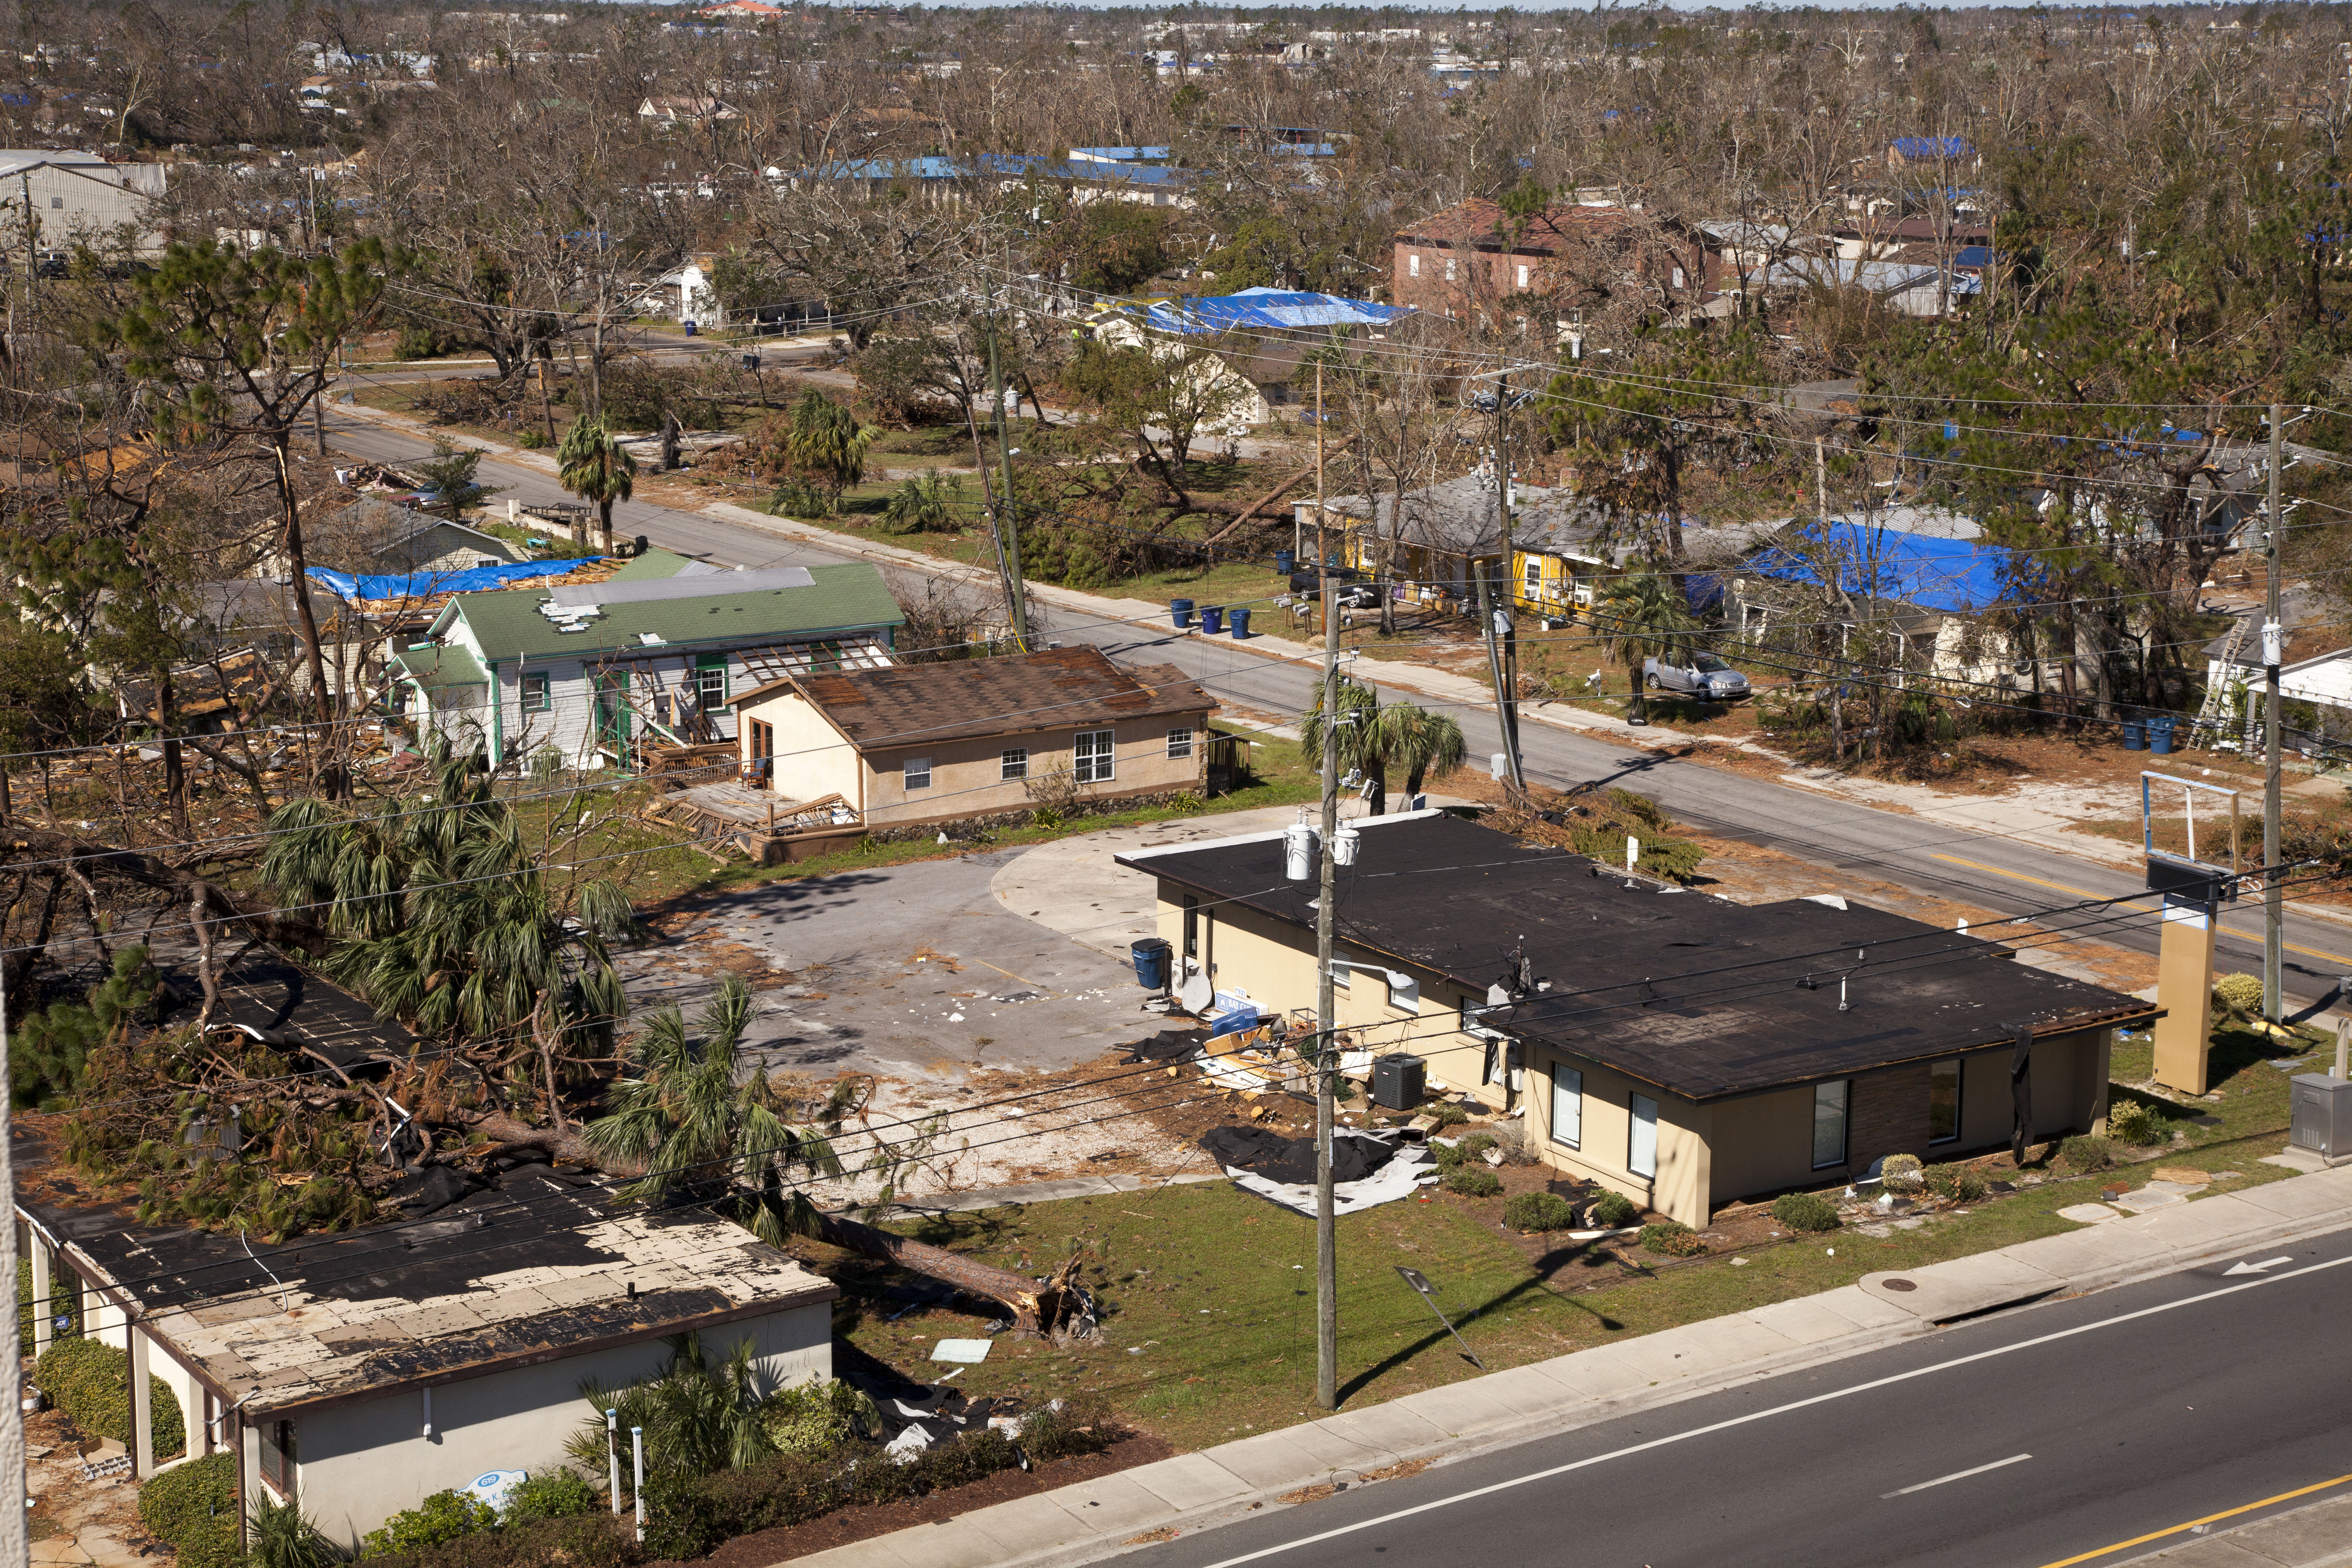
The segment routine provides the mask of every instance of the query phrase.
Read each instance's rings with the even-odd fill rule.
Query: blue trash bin
[[[693,320],[687,320],[682,322],[684,335],[693,337],[698,335],[698,322]]]
[[[1171,944],[1164,938],[1151,937],[1139,940],[1132,944],[1131,958],[1139,984],[1147,990],[1160,991],[1168,987],[1172,955]]]
[[[2136,752],[2143,750],[2146,742],[2146,723],[2139,719],[2126,719],[2121,725],[2123,743],[2125,750]]]
[[[1194,602],[1188,598],[1171,598],[1170,608],[1172,624],[1178,629],[1187,629],[1192,625]]]
[[[1247,638],[1253,612],[1249,607],[1238,606],[1232,609],[1229,614],[1230,632],[1233,639],[1241,640]]]
[[[1202,605],[1199,610],[1201,627],[1205,635],[1215,636],[1223,630],[1224,607],[1217,605]]]
[[[1278,550],[1275,555],[1275,567],[1277,573],[1286,577],[1295,571],[1297,559],[1295,552],[1288,550]]]
[[[2154,717],[2148,722],[2149,751],[2154,754],[2168,755],[2172,753],[2179,715],[2167,713]]]

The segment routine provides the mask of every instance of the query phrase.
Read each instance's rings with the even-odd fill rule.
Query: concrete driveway
[[[670,1001],[693,1010],[730,970],[751,982],[760,1005],[749,1038],[769,1068],[825,1078],[854,1071],[908,1079],[957,1080],[974,1068],[1045,1072],[1069,1067],[1153,1032],[1159,1024],[1139,1011],[1143,995],[1129,966],[1009,910],[992,892],[992,879],[1024,851],[1003,851],[775,883],[703,901],[688,917],[667,921],[663,942],[619,958],[637,1016]]]

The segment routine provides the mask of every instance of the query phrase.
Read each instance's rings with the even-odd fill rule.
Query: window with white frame
[[[902,768],[902,788],[908,792],[930,789],[932,782],[931,760],[926,757],[906,759]]]
[[[1075,735],[1073,752],[1075,779],[1079,784],[1111,782],[1115,778],[1116,736],[1113,730],[1079,731]]]
[[[1408,258],[1408,271],[1410,277],[1417,278],[1421,277],[1421,256],[1417,253],[1411,253]]]
[[[1188,727],[1169,730],[1167,739],[1167,756],[1172,760],[1189,759],[1193,753],[1193,731]]]
[[[1582,1085],[1580,1071],[1555,1062],[1551,1073],[1551,1112],[1549,1132],[1551,1141],[1571,1148],[1580,1148]]]
[[[1450,257],[1445,261],[1445,280],[1450,281],[1455,280],[1455,259]]]
[[[1517,267],[1517,287],[1523,290],[1528,288],[1530,278],[1530,268],[1528,264],[1521,263]]]
[[[1001,754],[1001,779],[1007,782],[1026,780],[1029,751],[1024,747],[1004,749]]]
[[[1815,1085],[1813,1105],[1811,1164],[1816,1170],[1845,1164],[1847,1156],[1849,1080],[1834,1080]]]

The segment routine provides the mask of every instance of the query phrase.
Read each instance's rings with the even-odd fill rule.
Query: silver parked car
[[[1652,658],[1643,662],[1644,685],[1649,689],[1687,692],[1715,701],[1734,701],[1751,695],[1748,679],[1713,654],[1703,653],[1665,659]]]

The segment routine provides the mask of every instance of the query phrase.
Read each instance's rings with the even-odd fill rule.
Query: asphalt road
[[[1601,780],[1650,794],[1678,820],[1797,856],[1824,868],[1822,891],[1839,891],[1838,871],[1869,877],[2012,915],[2037,913],[2042,922],[2151,954],[2157,948],[2157,908],[2137,875],[2112,866],[2055,855],[2042,846],[1854,805],[1803,789],[1646,752],[1530,722],[1522,733],[1529,775],[1554,786]],[[1218,640],[1120,624],[1098,625],[1063,610],[1053,614],[1047,630],[1058,640],[1093,642],[1116,658],[1176,664],[1223,699],[1268,713],[1297,713],[1311,699],[1313,667],[1276,662]],[[740,525],[639,501],[615,507],[615,531],[730,565],[815,563],[856,558]],[[2291,910],[2284,924],[2286,993],[2305,1009],[2331,1001],[2338,975],[2352,974],[2352,928]],[[338,412],[329,421],[331,441],[350,456],[383,462],[429,455],[427,442]],[[2260,908],[2246,904],[2224,915],[2219,965],[2259,973],[2263,935]],[[485,460],[480,481],[525,502],[570,500],[551,477],[532,468]],[[1459,712],[1474,756],[1499,747],[1491,708],[1470,708]],[[2052,915],[2079,903],[2137,895],[2126,905]],[[1383,687],[1383,694],[1431,703],[1427,698]]]
[[[2282,1495],[2333,1479],[2352,1485],[2342,1394],[2352,1367],[2343,1305],[2352,1277],[2352,1237],[2263,1248],[2245,1262],[2292,1257],[2263,1276],[2226,1279],[2222,1263],[2103,1293],[2005,1314],[1890,1348],[1286,1508],[1121,1556],[1138,1568],[1337,1568],[1359,1565],[1572,1563],[1582,1568],[2043,1568],[2080,1562],[2092,1568],[2157,1548],[2105,1549],[2243,1505],[2280,1500],[2230,1521],[2233,1526],[2337,1494]]]

